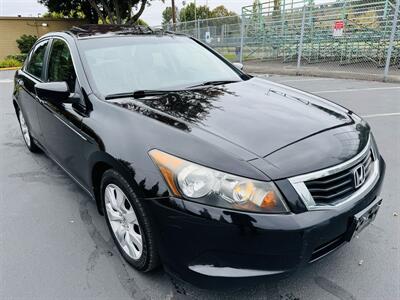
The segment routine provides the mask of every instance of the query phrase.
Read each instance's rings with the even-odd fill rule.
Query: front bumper
[[[242,284],[251,283],[266,276],[273,277],[283,277],[306,265],[323,257],[337,248],[345,242],[353,216],[362,210],[379,197],[385,171],[385,163],[380,157],[380,178],[364,198],[354,203],[348,203],[336,209],[308,211],[298,213],[269,215],[234,211],[230,210],[207,206],[197,203],[175,199],[153,200],[149,201],[159,230],[160,238],[160,256],[167,271],[180,278],[201,287],[216,288],[226,285],[231,285],[238,281]]]

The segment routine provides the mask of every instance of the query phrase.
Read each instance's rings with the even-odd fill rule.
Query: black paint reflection
[[[330,108],[325,106],[319,105],[304,98],[296,97],[298,96],[288,94],[284,91],[275,90],[273,89],[269,89],[267,93],[268,96],[271,93],[293,100],[300,102],[306,105],[310,105],[313,107],[323,111],[336,118],[341,120],[345,120],[349,118],[344,114],[337,112]]]
[[[316,108],[325,112],[333,116],[338,119],[343,120],[345,120],[349,118],[345,115],[337,112],[327,107],[322,106],[315,103],[312,103],[311,105]]]
[[[197,91],[187,91],[168,94],[162,97],[150,99],[146,98],[139,100],[150,107],[167,113],[174,117],[185,120],[186,122],[193,123],[201,123],[207,116],[212,109],[219,108],[215,104],[216,100],[222,95],[224,94],[224,91],[216,88],[210,88]]]
[[[142,193],[139,197],[152,198],[168,197],[168,191],[166,190],[162,191],[162,189],[160,192],[159,182],[157,181],[153,181],[154,184],[150,184],[147,179],[147,178],[141,176],[137,176],[136,177],[137,173],[132,164],[122,159],[118,159],[119,163],[121,163],[128,172],[129,176],[129,178],[133,178],[135,183],[138,185],[135,188],[136,191]]]
[[[236,95],[232,92],[223,87],[208,87],[196,90],[184,91],[179,91],[166,94],[162,96],[153,96],[140,99],[121,100],[111,101],[115,104],[127,109],[140,113],[144,115],[168,124],[183,130],[190,131],[190,124],[202,124],[212,110],[217,109],[223,109],[216,104],[219,98],[225,94]]]
[[[122,101],[112,101],[113,103],[131,111],[139,113],[143,115],[162,122],[172,126],[179,129],[186,131],[190,131],[190,127],[185,123],[180,120],[167,115],[167,114],[151,109],[147,106],[135,100],[124,100]]]
[[[257,231],[253,223],[257,223],[255,219],[249,215],[236,212],[232,211],[223,211],[224,216],[225,215],[230,216],[231,219],[233,224],[235,224],[238,228],[241,234],[244,235],[247,233],[253,233],[257,232]]]

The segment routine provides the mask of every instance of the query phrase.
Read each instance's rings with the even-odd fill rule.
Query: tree
[[[68,17],[62,14],[63,13],[56,12],[46,12],[41,15],[41,17],[46,18],[65,18]],[[81,16],[78,17],[84,18],[84,17],[81,13]],[[74,17],[72,16],[67,16],[70,17]]]
[[[207,5],[197,6],[193,3],[189,3],[189,4],[181,9],[179,13],[179,18],[180,22],[185,22],[194,21],[196,15],[196,19],[223,18],[221,17],[238,16],[235,12],[229,10],[224,6],[222,5],[215,7],[212,11]],[[168,15],[173,13],[170,7],[170,11],[166,12],[168,8],[162,13],[164,18],[164,12],[169,21],[172,17]],[[195,7],[197,9],[195,14]]]
[[[148,22],[146,22],[142,19],[138,19],[135,24],[145,26],[150,26],[146,23]]]
[[[172,7],[166,7],[162,13],[162,25],[166,25],[167,24],[172,23]],[[179,17],[179,14],[177,14],[177,19],[178,23],[180,19]],[[176,9],[177,11],[177,8]]]
[[[235,12],[231,11],[228,10],[225,6],[221,5],[216,7],[211,11],[211,17],[214,18],[219,18],[231,16],[237,16],[237,14]]]
[[[28,53],[37,40],[38,39],[37,36],[23,34],[20,38],[16,40],[17,45],[21,53],[24,54]]]
[[[215,18],[209,21],[209,26],[215,26],[219,27],[223,25],[234,24],[238,24],[240,23],[240,19],[238,15],[234,12],[233,11],[229,11],[225,6],[221,5],[214,8],[211,12],[211,18]]]
[[[196,10],[196,18],[199,19],[207,19],[212,17],[211,12],[208,6],[204,5],[195,7],[195,3],[191,3],[181,9],[179,14],[179,18],[181,22],[195,21],[195,8]]]
[[[153,0],[72,0],[68,1],[62,0],[38,0],[38,2],[46,6],[50,12],[60,13],[65,16],[70,17],[84,17],[91,23],[97,24],[100,20],[104,24],[108,23],[111,24],[132,24],[137,22],[145,9]]]

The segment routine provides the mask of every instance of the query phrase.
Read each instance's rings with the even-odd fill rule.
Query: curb
[[[293,68],[292,69],[276,68],[261,67],[253,66],[246,66],[245,64],[244,69],[246,72],[260,74],[260,73],[265,74],[289,75],[296,76],[324,77],[330,78],[343,79],[351,79],[371,81],[377,81],[393,83],[400,83],[400,76],[396,75],[388,75],[385,81],[383,78],[383,74],[371,74],[350,72],[338,71],[328,71],[312,69],[302,69],[298,70]]]
[[[17,70],[21,68],[22,67],[8,67],[4,68],[0,68],[0,71]]]

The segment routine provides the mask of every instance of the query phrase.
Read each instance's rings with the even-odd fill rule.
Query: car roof
[[[90,24],[86,25],[81,25],[72,27],[71,29],[66,31],[66,33],[78,39],[87,38],[91,38],[115,36],[120,36],[157,35],[161,35],[165,34],[172,35],[177,35],[181,36],[185,34],[180,34],[172,32],[157,28],[152,28],[148,26],[138,25],[113,25],[107,24],[103,25],[99,24]]]

